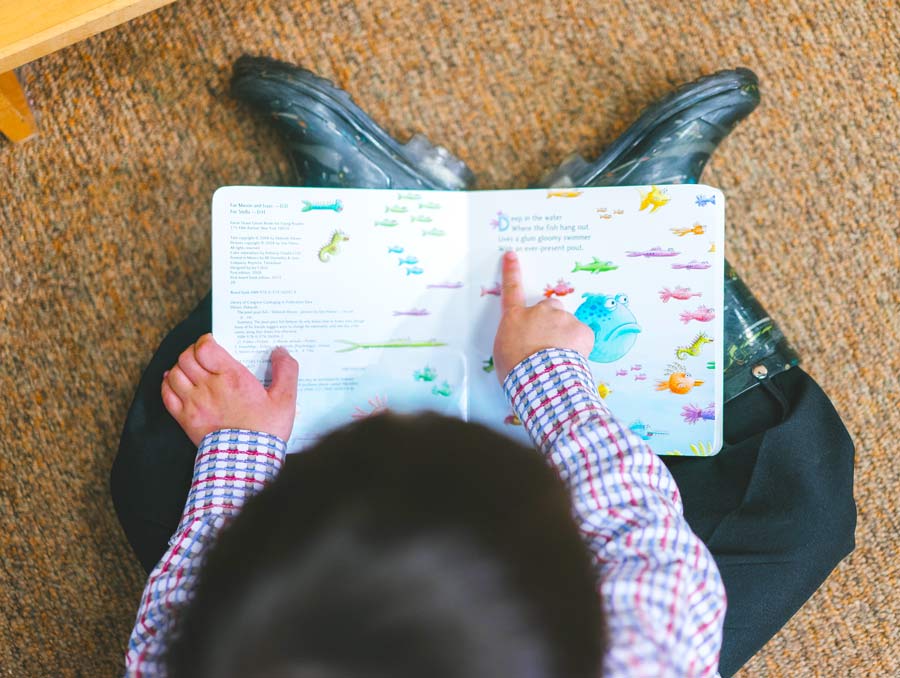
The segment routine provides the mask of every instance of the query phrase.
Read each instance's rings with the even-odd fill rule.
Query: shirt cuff
[[[516,365],[505,378],[503,387],[514,411],[534,441],[542,448],[552,444],[556,437],[565,430],[600,413],[607,416],[612,416],[598,394],[593,377],[584,357],[576,351],[568,349],[549,348],[538,351]]]
[[[195,462],[193,479],[186,503],[182,521],[212,515],[230,516],[238,512],[246,499],[255,494],[276,477],[283,465],[286,452],[286,443],[278,437],[264,432],[239,429],[223,429],[206,435],[201,442]]]

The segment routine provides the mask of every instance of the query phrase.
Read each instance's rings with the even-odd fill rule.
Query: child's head
[[[384,414],[335,431],[306,452],[290,457],[277,480],[251,500],[211,549],[198,581],[195,598],[183,613],[169,656],[172,677],[360,678],[498,678],[591,677],[598,676],[606,633],[591,560],[572,519],[568,493],[538,453],[481,426],[429,414],[411,418]]]

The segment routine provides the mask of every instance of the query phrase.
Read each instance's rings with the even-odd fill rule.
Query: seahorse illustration
[[[694,356],[698,356],[704,344],[714,341],[701,331],[692,341],[689,345],[676,348],[675,353],[677,359],[684,360],[687,355]]]
[[[344,234],[343,232],[338,230],[334,232],[329,242],[319,250],[318,257],[321,262],[328,262],[332,257],[338,253],[338,246],[341,241],[349,241],[349,237]]]

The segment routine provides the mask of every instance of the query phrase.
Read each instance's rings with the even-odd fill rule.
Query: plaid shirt
[[[725,608],[725,594],[720,575],[710,553],[684,520],[679,492],[668,469],[640,438],[621,425],[601,402],[585,360],[573,350],[543,349],[517,365],[504,381],[505,392],[532,439],[570,489],[576,520],[585,542],[593,555],[608,623],[610,647],[604,661],[604,677],[652,678],[716,677]],[[274,478],[284,461],[285,443],[274,436],[247,431],[225,430],[207,435],[199,448],[192,485],[181,521],[168,550],[149,577],[126,654],[127,676],[163,676],[161,659],[177,608],[189,601],[204,552],[223,525],[239,511],[245,500]]]

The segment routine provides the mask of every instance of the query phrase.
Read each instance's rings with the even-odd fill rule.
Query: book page
[[[467,372],[464,354],[466,305],[463,289],[467,274],[466,195],[449,192],[258,187],[223,187],[213,197],[212,259],[213,263],[213,333],[217,341],[268,385],[270,352],[283,344],[300,363],[297,417],[287,449],[293,453],[314,442],[325,431],[387,408],[400,412],[426,408],[464,419],[467,413]]]
[[[527,442],[527,434],[506,403],[492,369],[491,349],[499,319],[500,258],[505,249],[515,250],[520,256],[528,305],[552,296],[595,332],[595,344],[588,360],[601,396],[615,416],[661,454],[710,455],[721,448],[724,197],[719,190],[703,185],[660,186],[477,192],[470,194],[469,220],[471,281],[467,293],[472,315],[469,345],[471,418]]]

